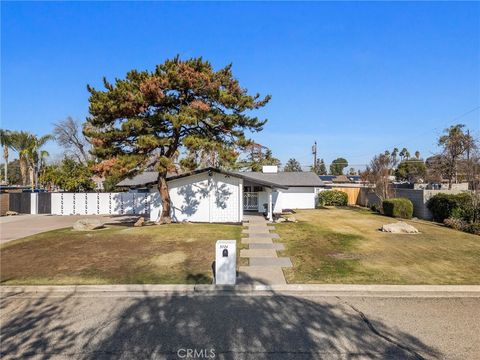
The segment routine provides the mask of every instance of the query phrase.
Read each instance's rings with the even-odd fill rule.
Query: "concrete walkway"
[[[284,245],[280,243],[273,243],[273,239],[279,239],[279,234],[270,232],[276,228],[268,223],[262,215],[249,215],[244,217],[244,226],[246,226],[242,233],[247,237],[242,239],[242,244],[248,244],[249,248],[240,250],[240,257],[249,259],[249,266],[240,266],[240,283],[252,283],[270,285],[287,284],[281,267],[291,267],[292,265],[289,257],[277,257],[277,250],[284,250]]]

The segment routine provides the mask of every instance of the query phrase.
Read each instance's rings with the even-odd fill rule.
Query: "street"
[[[1,307],[2,342],[0,355],[5,359],[16,359],[28,356],[39,358],[108,359],[134,359],[156,358],[161,359],[192,358],[249,359],[344,359],[349,358],[418,359],[422,358],[479,359],[478,345],[480,338],[480,297],[416,297],[356,296],[315,293],[280,294],[271,292],[253,293],[213,292],[205,294],[128,292],[77,292],[36,292],[17,293],[3,292]]]

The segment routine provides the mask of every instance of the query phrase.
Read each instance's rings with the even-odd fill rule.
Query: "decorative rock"
[[[133,226],[136,227],[142,227],[144,225],[145,221],[144,217],[140,217],[134,224]]]
[[[286,219],[287,222],[291,222],[296,223],[297,221],[295,217],[291,216],[287,218]]]
[[[10,211],[6,211],[5,215],[8,216],[13,216],[18,215],[18,212],[9,210]]]
[[[415,234],[420,232],[414,227],[404,222],[398,222],[396,223],[388,224],[382,226],[381,231],[385,232],[396,233],[400,233]]]
[[[286,219],[282,217],[281,217],[277,219],[276,218],[275,223],[279,223],[286,222]]]
[[[73,224],[73,229],[77,231],[86,231],[100,229],[104,227],[104,225],[100,220],[96,219],[81,219],[77,221]]]

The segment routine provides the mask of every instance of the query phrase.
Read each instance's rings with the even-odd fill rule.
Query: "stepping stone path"
[[[287,284],[281,267],[293,267],[289,257],[278,257],[276,251],[286,249],[282,243],[273,243],[273,239],[279,239],[279,235],[275,233],[270,233],[276,228],[269,224],[262,215],[249,215],[244,217],[245,222],[242,224],[247,227],[241,233],[246,237],[241,240],[243,244],[248,244],[249,248],[240,250],[240,257],[249,259],[249,266],[240,266],[239,270],[240,276],[239,283],[260,284],[274,285],[275,284]]]

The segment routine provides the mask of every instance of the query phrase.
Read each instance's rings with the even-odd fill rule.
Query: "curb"
[[[286,294],[317,295],[334,296],[338,294],[356,296],[383,296],[420,296],[431,295],[436,296],[443,295],[447,296],[458,295],[473,297],[480,297],[480,285],[367,285],[333,284],[309,284],[265,285],[209,285],[205,284],[195,285],[164,285],[160,284],[144,285],[133,285],[99,285],[21,286],[0,286],[0,294],[41,293],[138,293],[148,295],[152,293],[179,294],[210,294],[214,295],[229,294],[249,294],[274,293]]]

